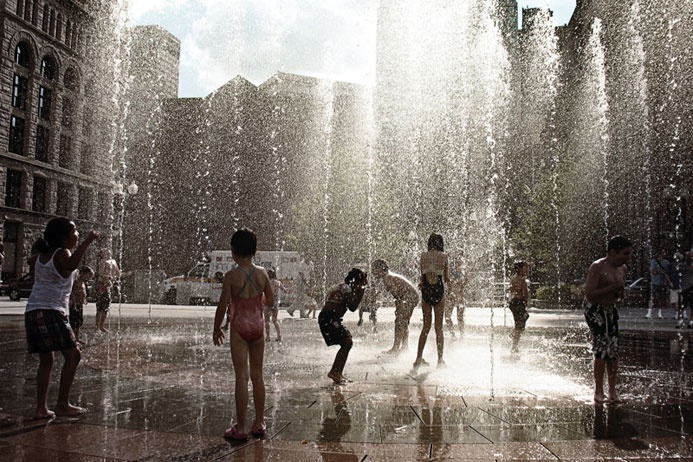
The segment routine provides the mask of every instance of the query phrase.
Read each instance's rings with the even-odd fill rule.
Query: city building
[[[0,187],[4,194],[0,206],[0,222],[5,253],[1,279],[19,276],[27,271],[26,259],[36,238],[41,236],[47,220],[56,215],[74,218],[80,230],[96,229],[108,234],[108,216],[112,200],[112,185],[111,164],[103,138],[95,142],[99,121],[97,99],[102,93],[98,77],[93,74],[93,65],[88,58],[90,45],[97,22],[103,18],[105,5],[102,1],[10,0],[1,3],[0,18],[0,31],[2,35],[2,50],[0,58]]]

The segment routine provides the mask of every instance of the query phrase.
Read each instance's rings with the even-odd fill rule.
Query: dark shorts
[[[525,330],[526,322],[529,317],[527,310],[527,304],[525,300],[519,299],[512,299],[509,303],[509,308],[513,316],[515,325],[515,329],[520,330]]]
[[[347,338],[351,338],[351,334],[342,324],[342,318],[332,311],[321,311],[318,317],[318,321],[323,338],[328,346],[337,345],[341,344],[342,341]]]
[[[618,355],[618,322],[619,316],[616,307],[612,305],[607,305],[591,304],[585,300],[583,303],[584,315],[592,336],[592,350],[596,359],[608,360],[617,359]]]
[[[651,285],[651,296],[653,300],[659,300],[664,299],[668,300],[669,294],[669,290],[668,286],[664,285]]]
[[[56,310],[33,310],[25,313],[25,324],[28,348],[28,353],[45,353],[55,351],[62,351],[76,347],[76,339],[67,316]]]
[[[70,304],[69,309],[69,321],[70,325],[73,329],[80,328],[83,324],[83,305]]]
[[[102,293],[98,294],[96,302],[96,312],[108,313],[110,308],[111,300],[110,290]]]
[[[424,275],[422,286],[421,285],[422,300],[426,303],[432,306],[438,304],[442,301],[445,292],[443,283],[442,276],[438,276],[437,282],[433,284],[429,283],[427,278]]]

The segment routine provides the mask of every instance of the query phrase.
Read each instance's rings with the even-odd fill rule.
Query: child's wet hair
[[[513,264],[514,273],[516,274],[520,272],[527,264],[527,262],[525,261],[518,261]]]
[[[436,233],[432,233],[429,237],[427,244],[427,248],[430,252],[430,250],[437,250],[443,252],[444,250],[444,243],[443,236]]]
[[[271,279],[277,279],[277,276],[276,272],[273,268],[269,268],[267,271],[268,277]]]
[[[608,242],[607,247],[607,254],[612,250],[619,252],[624,249],[630,247],[634,247],[631,241],[624,237],[619,235],[620,236],[615,236],[611,238]]]
[[[389,271],[389,267],[387,261],[383,259],[378,259],[374,261],[373,260],[372,267],[374,271],[388,272]]]
[[[63,217],[57,217],[48,221],[48,222],[44,231],[43,238],[39,238],[32,247],[32,251],[34,250],[40,253],[48,253],[51,249],[63,247],[66,240],[76,227],[75,222]]]
[[[344,279],[345,283],[350,284],[357,282],[365,281],[367,277],[367,273],[362,270],[358,268],[352,268]]]
[[[236,231],[231,238],[231,249],[238,255],[244,257],[253,256],[256,254],[257,246],[257,236],[253,231],[247,228],[243,228]]]

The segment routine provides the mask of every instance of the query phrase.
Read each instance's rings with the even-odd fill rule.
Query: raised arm
[[[74,270],[78,268],[85,253],[90,244],[99,237],[99,233],[95,231],[91,231],[85,240],[79,244],[73,253],[66,249],[63,249],[56,253],[54,260],[55,266],[60,275],[67,278]]]

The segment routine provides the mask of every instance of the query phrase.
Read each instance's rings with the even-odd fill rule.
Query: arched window
[[[29,47],[26,42],[21,42],[16,45],[15,52],[14,62],[18,65],[29,69],[30,62]]]
[[[62,26],[63,28],[62,21],[62,14],[58,13],[57,17],[56,30],[56,35],[55,35],[58,40],[62,40]]]
[[[48,32],[49,12],[49,8],[48,4],[44,4],[42,16],[42,29],[44,32]]]
[[[49,80],[55,80],[56,69],[57,67],[55,61],[52,57],[48,56],[44,56],[41,62],[41,66],[40,71],[41,76]]]
[[[33,25],[37,25],[38,19],[38,12],[39,4],[38,0],[37,0],[33,2],[32,15],[32,21],[31,21]]]
[[[51,9],[50,11],[49,26],[49,31],[48,31],[51,36],[55,36],[55,10]]]
[[[69,18],[66,22],[65,33],[65,42],[68,47],[71,47],[71,40],[72,24]]]

